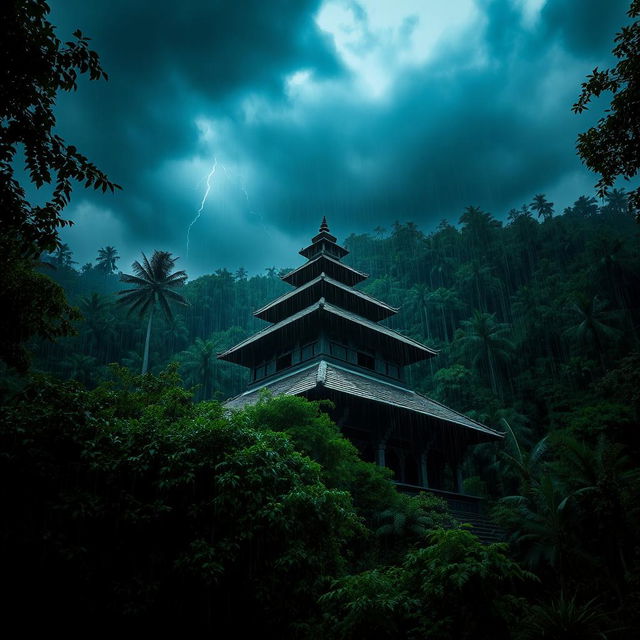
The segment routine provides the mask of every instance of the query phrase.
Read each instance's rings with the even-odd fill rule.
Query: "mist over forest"
[[[437,4],[320,0],[272,5],[197,2],[193,7],[79,3],[50,7],[45,0],[16,0],[0,10],[0,266],[0,501],[0,557],[7,594],[0,609],[7,627],[24,633],[262,636],[312,640],[380,638],[498,640],[637,638],[640,629],[640,194],[637,183],[640,130],[640,0],[584,3],[575,0]],[[186,209],[185,185],[198,174],[199,208]],[[95,42],[79,31],[60,39],[77,19],[95,30]],[[90,157],[57,134],[72,131]],[[194,250],[181,253],[186,231]]]

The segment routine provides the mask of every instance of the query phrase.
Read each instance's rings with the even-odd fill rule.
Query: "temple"
[[[473,498],[463,495],[461,464],[466,449],[471,445],[501,438],[502,434],[414,391],[407,385],[405,371],[408,366],[438,355],[434,350],[381,324],[399,310],[354,288],[369,276],[341,262],[348,251],[337,243],[324,217],[319,232],[300,253],[307,262],[282,277],[294,289],[257,310],[253,315],[270,323],[268,327],[217,356],[250,369],[251,381],[246,391],[226,402],[226,408],[238,408],[257,402],[266,388],[273,394],[302,395],[312,400],[329,399],[335,404],[332,416],[343,432],[358,448],[364,459],[390,468],[400,489],[411,492],[425,488],[454,502],[471,505]]]

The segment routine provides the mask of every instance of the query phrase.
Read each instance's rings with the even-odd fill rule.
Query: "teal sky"
[[[168,250],[182,257],[180,263],[193,277],[223,267],[260,272],[269,266],[295,266],[302,260],[296,253],[315,232],[324,213],[341,241],[348,234],[411,220],[428,232],[444,218],[456,223],[465,205],[478,205],[503,220],[509,210],[544,192],[560,211],[583,194],[592,194],[594,180],[575,155],[575,135],[592,124],[599,110],[579,117],[570,112],[584,78],[597,65],[610,65],[613,38],[625,20],[626,0],[295,0],[193,1],[53,0],[51,17],[63,41],[78,27],[89,37],[111,79],[106,83],[82,83],[77,93],[60,97],[57,110],[59,131],[125,188],[113,197],[76,190],[68,214],[78,223],[62,236],[73,248],[80,263],[95,259],[98,248],[110,244],[119,248],[123,271],[141,251]],[[187,254],[187,229],[197,216],[214,165],[201,215],[192,225]]]

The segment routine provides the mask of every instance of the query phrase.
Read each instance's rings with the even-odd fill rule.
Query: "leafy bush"
[[[229,623],[239,630],[276,628],[284,636],[307,621],[329,580],[344,571],[343,551],[350,540],[364,532],[347,492],[329,489],[321,482],[320,466],[294,450],[288,436],[228,420],[218,403],[191,404],[171,373],[120,380],[121,390],[110,384],[88,393],[75,384],[37,378],[2,412],[0,431],[2,501],[5,508],[1,535],[5,578],[13,589],[7,608],[25,625],[42,622],[50,628],[90,627],[156,630],[209,631]]]
[[[401,566],[374,570],[336,580],[331,590],[321,598],[326,636],[340,638],[426,638],[432,639],[469,638],[509,638],[509,629],[521,615],[523,601],[512,594],[517,584],[535,577],[522,569],[506,555],[506,544],[484,545],[467,530],[434,530],[428,537],[428,546],[410,551]]]

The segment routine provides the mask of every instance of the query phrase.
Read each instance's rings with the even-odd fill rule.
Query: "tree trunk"
[[[150,339],[152,320],[154,312],[155,306],[156,305],[152,305],[150,311],[147,329],[142,368],[142,375],[146,374],[148,370],[149,354]]]
[[[487,356],[489,368],[490,380],[493,393],[502,397],[502,394],[498,392],[496,377],[494,366],[493,358],[491,352],[487,349]]]

